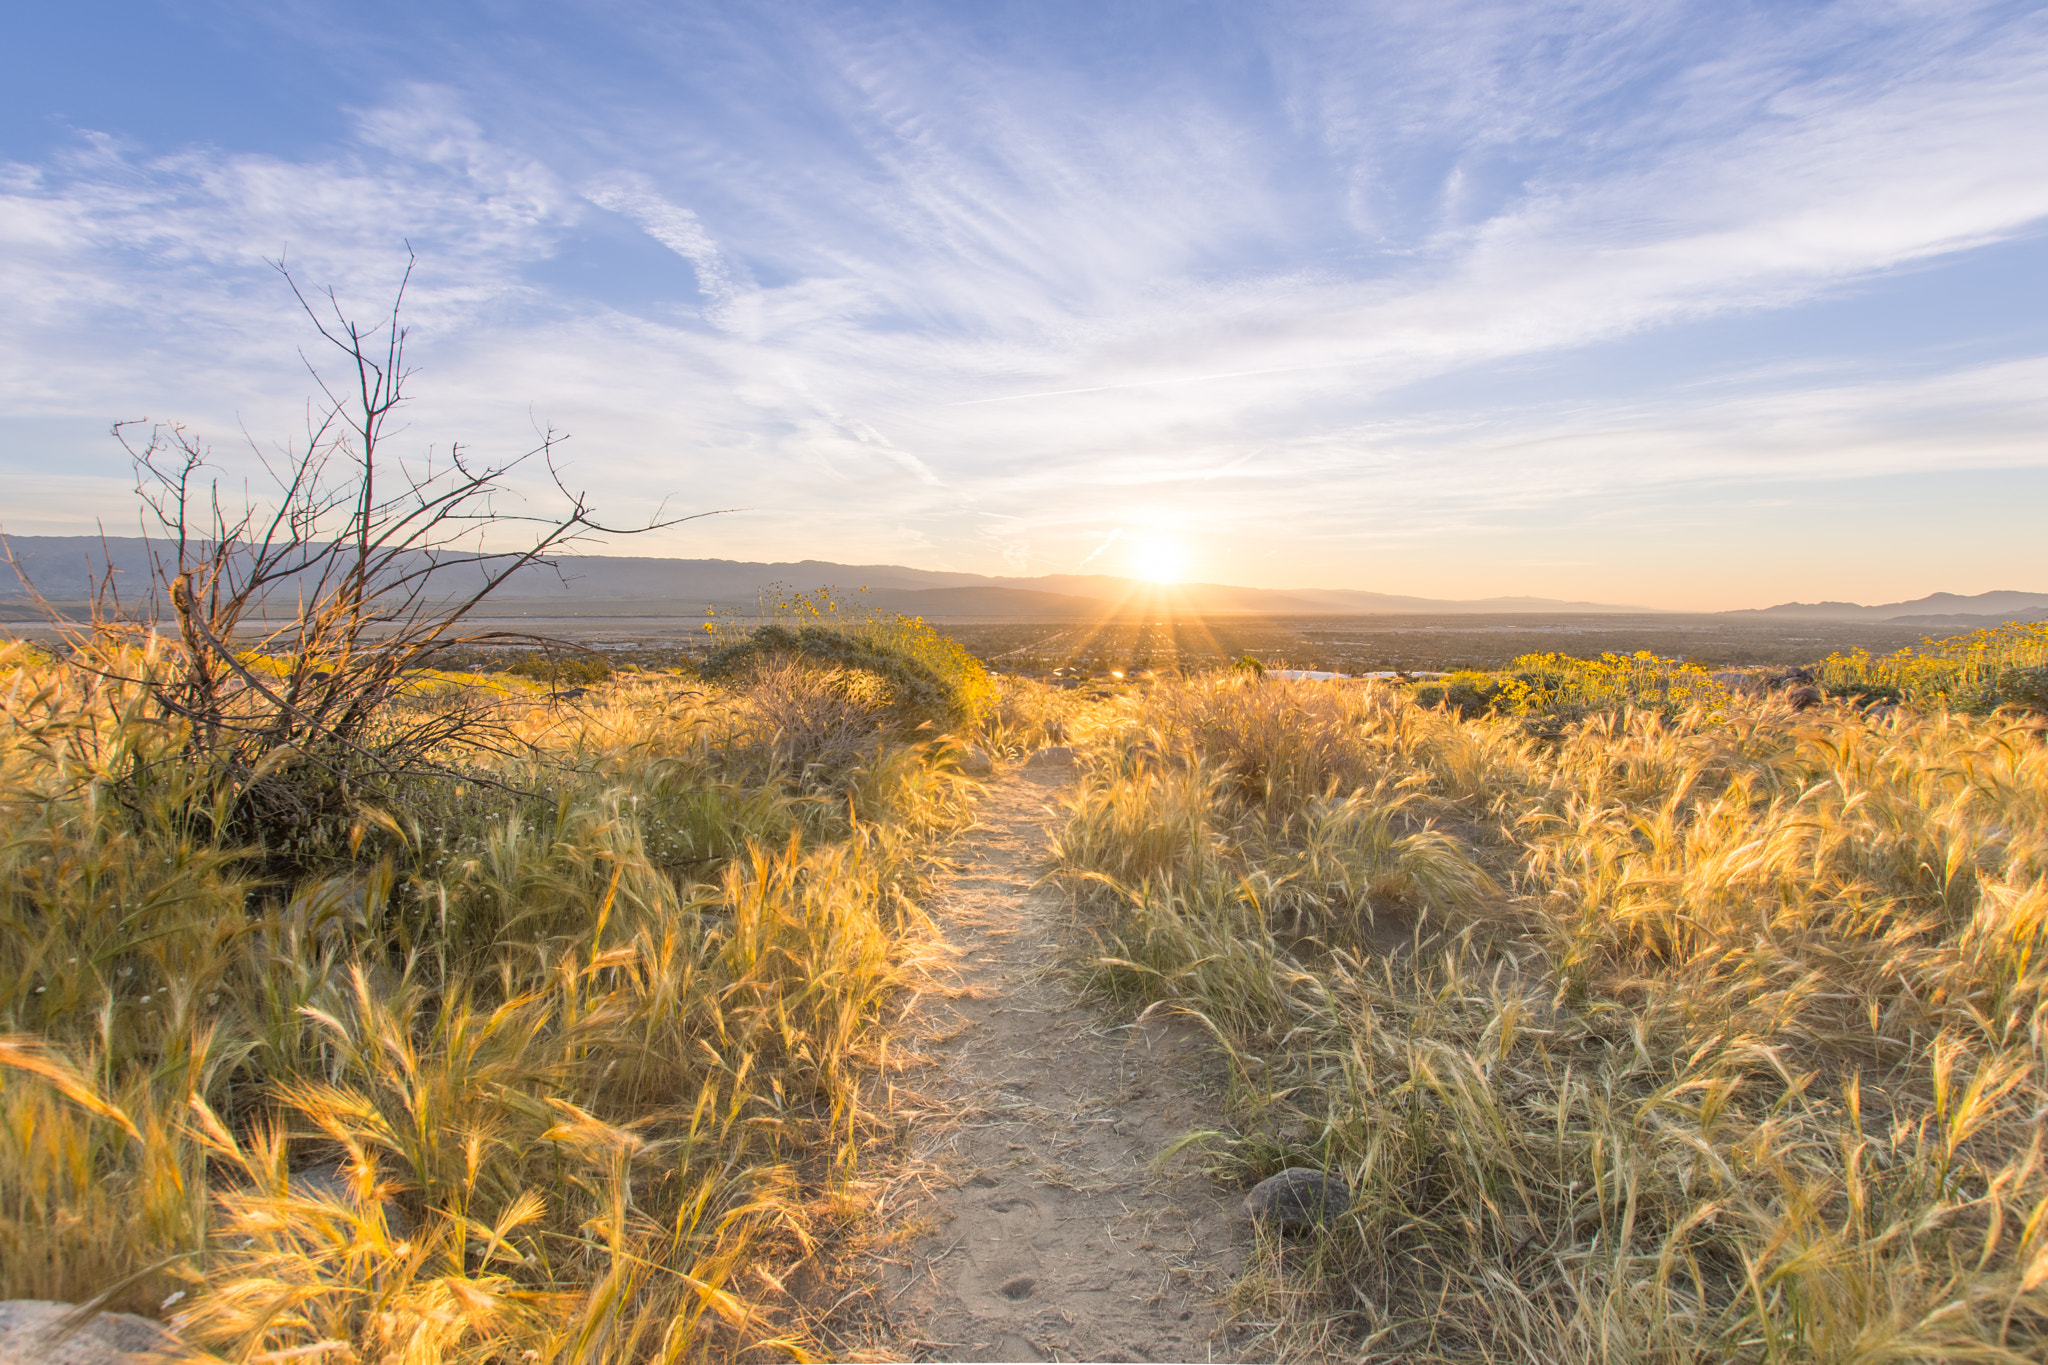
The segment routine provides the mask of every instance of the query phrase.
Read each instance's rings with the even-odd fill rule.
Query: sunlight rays
[[[1128,556],[1131,572],[1137,577],[1150,583],[1164,585],[1180,583],[1185,577],[1189,564],[1189,557],[1180,542],[1166,537],[1152,536],[1134,540]]]

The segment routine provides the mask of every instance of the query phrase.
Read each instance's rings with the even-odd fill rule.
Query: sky
[[[617,526],[684,511],[737,510],[602,546],[607,553],[897,564],[1005,575],[1144,570],[1257,587],[1347,587],[1437,597],[1530,595],[1699,609],[2048,587],[2048,6],[1959,0],[1286,3],[1116,0],[934,3],[72,0],[9,7],[0,29],[0,526],[12,534],[133,533],[137,502],[113,420],[180,421],[211,444],[220,476],[238,489],[304,432],[319,342],[273,263],[369,321],[387,311],[411,249],[409,403],[398,448],[507,457],[560,430],[565,478]]]

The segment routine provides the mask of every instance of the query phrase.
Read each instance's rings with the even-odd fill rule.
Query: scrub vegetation
[[[2048,754],[2038,713],[1892,710],[1881,717],[1829,702],[1796,715],[1783,697],[1720,690],[1609,704],[1630,663],[1551,659],[1549,684],[1465,713],[1391,686],[1345,687],[1236,674],[1157,684],[1099,733],[1055,854],[1075,899],[1077,972],[1106,999],[1185,1013],[1212,1030],[1228,1063],[1227,1122],[1182,1146],[1245,1184],[1293,1165],[1340,1174],[1354,1193],[1348,1213],[1320,1235],[1264,1240],[1235,1306],[1283,1358],[1422,1360],[2039,1360],[2048,1349],[2048,962]]]
[[[295,836],[287,853],[222,840],[226,782],[157,711],[147,685],[164,659],[123,660],[133,685],[13,648],[0,657],[0,1029],[0,1293],[170,1312],[186,1338],[237,1360],[301,1350],[353,1359],[687,1358],[748,1343],[817,1349],[797,1304],[842,1218],[859,1204],[859,1151],[890,1123],[861,1099],[884,1046],[876,1027],[896,984],[928,840],[965,820],[968,790],[940,737],[896,738],[892,700],[844,672],[769,666],[717,688],[672,675],[611,684],[568,708],[527,689],[423,672],[385,704],[393,727],[460,700],[495,720],[491,750],[436,754],[446,769]]]
[[[706,671],[623,670],[564,700],[551,670],[403,672],[354,743],[463,717],[394,784],[358,771],[341,806],[330,766],[251,765],[193,742],[193,720],[164,712],[190,665],[183,643],[110,633],[61,658],[15,644],[0,660],[0,1293],[154,1312],[226,1359],[805,1358],[846,1342],[829,1314],[847,1248],[872,1229],[862,1157],[898,1132],[878,1089],[933,842],[972,818],[965,746],[1014,757],[1053,740],[1079,743],[1085,767],[1053,852],[1073,896],[1076,979],[1116,1008],[1185,1011],[1217,1037],[1229,1094],[1211,1131],[1160,1135],[1234,1184],[1305,1164],[1342,1176],[1354,1200],[1323,1233],[1261,1240],[1232,1307],[1265,1351],[1293,1359],[2037,1359],[2048,1344],[2048,1166],[2044,1166],[2048,766],[2037,712],[1857,704],[1845,669],[1949,679],[1940,698],[2005,698],[2039,661],[2032,627],[1985,638],[1969,694],[1944,659],[1823,662],[1830,700],[1807,710],[1651,659],[1532,657],[1503,672],[1408,686],[1294,682],[1246,670],[1136,684],[1108,704],[989,674],[926,625],[818,596],[777,625],[726,641]],[[280,774],[315,785],[320,819],[238,821],[236,794]],[[314,676],[298,659],[244,651],[236,662],[256,677]]]

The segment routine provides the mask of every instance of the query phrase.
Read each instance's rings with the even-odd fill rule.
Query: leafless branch
[[[42,603],[79,666],[144,685],[164,717],[187,727],[189,754],[216,765],[236,789],[238,816],[257,826],[315,818],[364,782],[392,783],[444,766],[452,749],[484,739],[481,707],[402,717],[404,697],[433,655],[448,648],[515,641],[546,643],[523,633],[475,629],[471,618],[486,600],[529,566],[559,568],[560,555],[593,534],[629,535],[678,525],[716,512],[666,517],[666,504],[645,524],[621,528],[598,521],[586,492],[569,487],[557,456],[563,435],[544,429],[538,444],[500,463],[477,462],[459,444],[414,466],[386,449],[407,395],[405,300],[417,263],[410,252],[388,315],[367,328],[350,317],[333,289],[309,293],[281,259],[273,263],[321,339],[338,352],[345,379],[332,380],[302,351],[319,396],[309,409],[305,444],[257,456],[273,487],[261,500],[224,494],[202,441],[180,424],[123,421],[112,432],[132,458],[151,566],[147,601],[124,603],[111,567],[96,581],[90,624],[69,623]],[[559,503],[540,512],[505,510],[510,475],[537,460]],[[153,645],[159,622],[175,621],[178,644],[169,654]],[[500,548],[511,531],[522,531],[521,544]]]

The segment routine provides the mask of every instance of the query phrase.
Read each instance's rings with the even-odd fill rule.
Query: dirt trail
[[[1204,1361],[1232,1359],[1217,1301],[1237,1270],[1246,1228],[1233,1199],[1184,1161],[1155,1174],[1154,1159],[1175,1137],[1213,1124],[1215,1105],[1191,1087],[1200,1069],[1201,1040],[1189,1030],[1154,1024],[1117,1026],[1077,998],[1056,973],[1059,894],[1034,885],[1043,872],[1049,804],[1074,778],[1070,753],[1051,749],[992,784],[975,830],[955,850],[956,871],[941,885],[931,908],[957,959],[916,1014],[914,1043],[933,1063],[907,1078],[935,1113],[917,1132],[905,1225],[923,1233],[891,1254],[882,1287],[896,1352],[906,1359],[962,1361]]]

